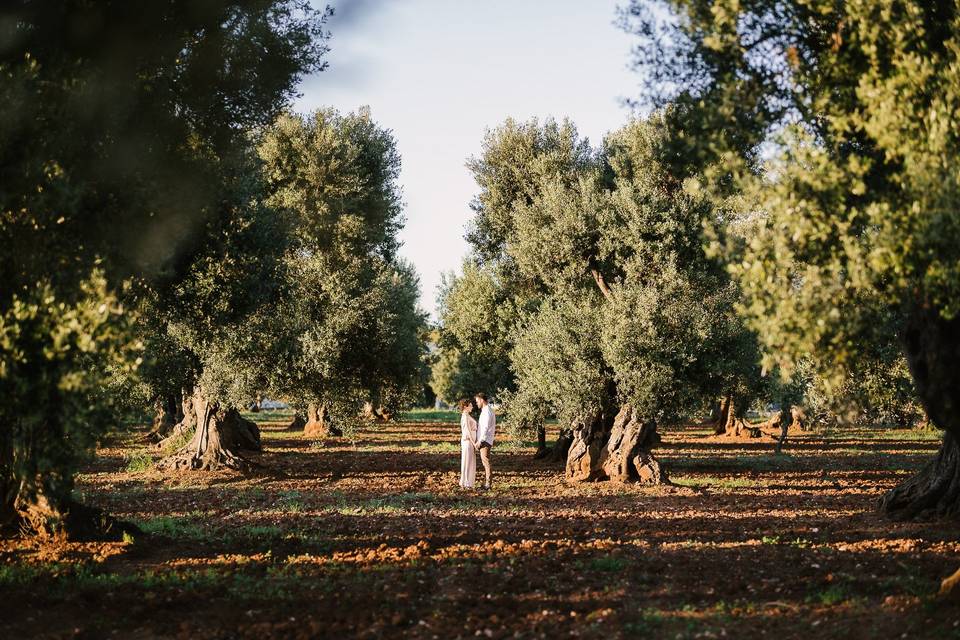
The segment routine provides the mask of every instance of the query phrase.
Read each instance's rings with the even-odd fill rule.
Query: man
[[[476,446],[479,451],[485,474],[485,480],[484,489],[490,489],[491,483],[491,476],[490,451],[494,441],[496,422],[496,418],[493,410],[488,401],[487,395],[481,392],[476,394],[475,403],[481,410],[477,430],[477,441]]]

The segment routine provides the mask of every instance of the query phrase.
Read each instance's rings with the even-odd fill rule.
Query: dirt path
[[[141,523],[148,533],[126,543],[37,546],[14,540],[0,541],[0,637],[165,638],[361,637],[466,638],[633,638],[916,638],[960,637],[960,605],[933,598],[940,580],[960,566],[960,524],[889,523],[873,511],[879,494],[932,456],[938,444],[920,433],[853,430],[832,435],[809,435],[790,442],[787,455],[773,456],[771,444],[719,441],[694,428],[667,431],[659,455],[678,486],[661,488],[565,485],[559,468],[532,462],[532,449],[501,444],[495,452],[495,488],[484,493],[458,491],[457,426],[414,422],[383,426],[348,440],[315,443],[281,430],[279,421],[262,423],[266,451],[261,459],[274,473],[246,477],[230,472],[165,478],[152,471],[126,472],[133,447],[106,447],[78,484],[85,501]]]

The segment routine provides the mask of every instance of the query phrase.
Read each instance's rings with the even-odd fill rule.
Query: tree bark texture
[[[538,446],[537,451],[534,456],[535,459],[555,463],[564,463],[567,459],[569,450],[573,441],[573,429],[561,428],[558,434],[557,439],[552,446],[547,446],[546,439],[546,431],[544,426],[540,425],[537,429]]]
[[[180,417],[179,421],[169,430],[165,437],[159,440],[156,445],[156,449],[167,450],[171,448],[179,448],[180,444],[185,438],[190,437],[195,433],[197,425],[197,413],[194,407],[194,390],[183,389],[178,413]]]
[[[732,396],[725,396],[720,400],[719,410],[715,412],[716,416],[712,423],[715,435],[721,435],[731,437],[761,437],[761,431],[757,426],[753,425],[742,415],[739,405]]]
[[[930,421],[945,432],[942,444],[936,458],[915,475],[890,491],[881,498],[880,507],[885,514],[896,520],[944,518],[960,515],[960,385],[960,316],[949,320],[944,319],[935,308],[921,307],[912,311],[907,321],[903,335],[904,351],[918,395]]]
[[[156,467],[162,470],[213,470],[223,467],[241,470],[250,467],[250,462],[241,456],[240,451],[261,451],[260,433],[256,424],[243,418],[236,409],[224,407],[217,402],[206,397],[202,390],[198,386],[192,397],[192,409],[195,416],[196,429],[190,441],[176,452],[160,460]]]
[[[566,476],[569,481],[582,482],[607,480],[623,483],[661,484],[669,482],[666,474],[650,450],[661,442],[656,429],[656,422],[638,416],[631,405],[624,405],[611,423],[601,416],[590,418],[575,426],[567,459]]]
[[[573,441],[573,429],[561,428],[556,441],[548,450],[544,460],[551,462],[562,463],[566,461]]]
[[[546,443],[546,430],[544,424],[539,423],[536,430],[537,436],[537,449],[534,455],[534,459],[542,459],[546,457],[548,453],[548,449]]]
[[[117,521],[100,510],[82,505],[72,499],[73,477],[71,472],[36,468],[30,473],[16,467],[29,455],[51,455],[50,451],[36,451],[46,444],[41,438],[25,436],[28,428],[21,424],[7,424],[0,431],[0,535],[13,536],[19,533],[44,538],[54,537],[80,541],[97,540],[120,540],[124,531],[137,534],[138,530],[134,525]],[[34,447],[34,451],[27,451],[24,447]],[[22,441],[15,440],[19,435]]]
[[[304,436],[312,438],[323,438],[333,436],[341,436],[343,432],[332,424],[327,407],[322,405],[309,404],[307,410],[307,421],[304,427]]]

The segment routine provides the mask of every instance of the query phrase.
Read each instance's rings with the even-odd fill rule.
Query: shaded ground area
[[[84,501],[139,523],[146,533],[126,542],[103,544],[39,544],[0,540],[0,637],[109,638],[411,637],[416,638],[660,638],[931,638],[960,637],[960,605],[935,598],[939,581],[960,567],[960,524],[889,523],[873,511],[880,494],[934,455],[936,433],[906,431],[854,430],[809,435],[789,442],[786,455],[774,456],[771,443],[723,442],[694,427],[666,431],[659,454],[677,487],[651,488],[564,484],[559,467],[533,462],[530,443],[501,442],[495,451],[495,488],[487,493],[458,491],[459,426],[434,422],[381,425],[354,438],[316,443],[284,430],[285,415],[258,414],[266,452],[257,459],[271,471],[247,476],[229,472],[164,477],[149,468],[133,437],[104,449],[78,483]]]

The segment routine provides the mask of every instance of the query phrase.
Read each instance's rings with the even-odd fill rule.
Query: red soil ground
[[[508,638],[960,638],[960,604],[935,596],[941,580],[960,567],[959,523],[890,523],[874,510],[878,496],[933,456],[938,444],[923,432],[860,430],[805,435],[788,443],[785,455],[773,456],[770,442],[731,442],[709,437],[697,428],[666,430],[659,455],[677,486],[650,488],[601,484],[567,486],[560,468],[532,461],[532,448],[501,441],[494,452],[495,487],[485,493],[458,490],[458,426],[432,422],[379,425],[354,437],[316,443],[281,429],[282,417],[262,423],[266,452],[258,458],[270,471],[246,476],[232,472],[192,473],[167,478],[152,470],[127,471],[139,447],[119,441],[101,451],[77,485],[83,501],[142,524],[145,533],[123,543],[45,543],[0,539],[0,638],[311,638],[315,637]]]

